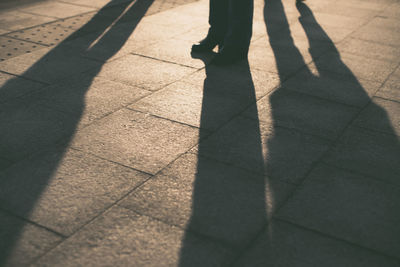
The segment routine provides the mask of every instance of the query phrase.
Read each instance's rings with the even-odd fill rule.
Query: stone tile
[[[49,146],[52,146],[63,138],[70,138],[75,132],[79,118],[49,108],[43,107],[30,99],[23,101],[11,101],[1,105],[0,114],[0,127],[2,130],[0,133],[0,155],[5,158],[11,161],[17,161],[35,152],[40,151]]]
[[[396,31],[400,31],[400,23],[398,19],[392,19],[387,17],[381,16],[376,16],[378,17],[374,17],[367,25],[367,27],[375,27],[380,28],[383,30],[391,30],[395,32]]]
[[[277,208],[288,196],[295,186],[277,181],[271,180],[261,174],[255,174],[240,169],[191,154],[186,154],[156,176],[134,191],[119,204],[135,211],[187,229],[222,241],[236,247],[243,247],[262,229],[268,219]]]
[[[249,62],[252,69],[256,69],[261,71],[277,73],[279,74],[281,80],[283,80],[297,71],[305,65],[305,62],[302,60],[298,61],[294,60],[293,54],[287,51],[281,54],[278,59],[276,57],[263,47],[255,46],[250,47],[248,58]]]
[[[2,171],[2,170],[7,168],[8,167],[12,164],[12,162],[4,158],[0,158],[0,171]]]
[[[363,107],[369,102],[371,98],[381,85],[381,83],[362,79],[356,79],[353,77],[349,77],[345,75],[323,70],[318,70],[314,67],[310,66],[309,68],[302,70],[298,73],[284,82],[282,86],[288,89],[315,96],[341,103],[359,107]]]
[[[350,128],[341,138],[337,144],[324,160],[326,162],[333,165],[355,171],[359,173],[392,183],[396,184],[400,184],[398,177],[400,176],[400,146],[398,136],[384,134],[356,128]]]
[[[400,237],[400,231],[399,227],[400,219],[398,211],[400,209],[399,188],[391,185],[329,167],[321,166],[314,170],[306,180],[304,184],[279,212],[277,217],[336,237],[395,257],[399,255],[400,247],[397,241]]]
[[[282,126],[288,128],[297,129],[303,132],[316,135],[333,140],[337,137],[353,118],[357,114],[359,110],[355,108],[310,96],[281,88],[275,91],[270,95],[266,96],[257,102],[257,107],[252,107],[244,113],[244,116],[254,119],[266,122],[270,125]],[[259,112],[253,112],[254,108]]]
[[[22,29],[42,24],[55,20],[56,19],[52,18],[30,14],[25,13],[17,11],[9,11],[5,12],[5,11],[0,13],[1,14],[0,23],[0,28],[11,31],[21,30]]]
[[[374,130],[381,131],[385,132],[389,134],[400,136],[400,103],[392,101],[382,99],[378,98],[374,98],[372,102],[366,107],[356,120],[355,123],[358,126],[368,128]]]
[[[75,135],[72,146],[79,149],[92,153],[104,158],[147,172],[154,174],[171,162],[181,154],[188,150],[198,142],[198,129],[130,110],[123,110],[118,111],[87,127]]]
[[[26,42],[21,40],[12,39],[5,36],[4,37],[0,36],[0,62],[7,60],[14,57],[28,53],[30,53],[33,51],[41,49],[47,47],[47,46],[42,45],[30,42]]]
[[[400,4],[396,2],[393,3],[385,8],[385,10],[380,14],[381,16],[388,17],[396,19],[397,18],[398,20],[400,13]]]
[[[194,72],[194,69],[174,64],[164,62],[139,56],[132,55],[128,55],[121,59],[113,61],[107,64],[105,64],[99,74],[99,76],[112,80],[122,82],[133,86],[137,86],[147,90],[151,90],[154,91],[160,89],[166,85],[178,80],[184,76],[193,72]]]
[[[400,101],[400,68],[398,68],[388,79],[384,84],[379,90],[376,95],[384,98],[391,99],[396,101]]]
[[[34,80],[47,83],[52,83],[66,78],[72,75],[84,72],[90,69],[100,68],[100,64],[97,62],[82,58],[68,49],[55,47],[57,48],[47,48],[38,50],[31,53],[19,56],[0,63],[0,70],[25,77]]]
[[[366,19],[355,18],[351,16],[347,16],[344,14],[322,13],[317,12],[313,12],[309,9],[311,14],[303,14],[302,4],[300,5],[299,10],[300,15],[305,15],[304,18],[300,16],[299,20],[303,23],[311,24],[310,27],[315,26],[320,26],[323,30],[332,26],[339,27],[345,29],[350,29],[354,30],[366,23]]]
[[[46,2],[27,7],[21,8],[20,7],[19,11],[32,14],[51,17],[60,18],[64,18],[84,13],[94,11],[94,8],[85,7],[58,2]]]
[[[227,250],[206,240],[200,239],[190,234],[186,234],[180,229],[170,226],[120,207],[115,207],[84,228],[80,232],[73,236],[36,262],[35,266],[52,266],[61,264],[67,266],[74,266],[79,265],[86,266],[90,265],[99,266],[127,266],[133,264],[137,266],[219,266],[223,265],[233,255]]]
[[[0,244],[0,264],[3,266],[25,266],[27,265],[63,240],[61,237],[55,234],[37,226],[13,216],[7,213],[0,211],[0,236],[2,241]]]
[[[117,201],[136,186],[148,178],[148,176],[133,170],[90,155],[63,147],[59,147],[43,154],[30,157],[25,160],[13,165],[1,174],[1,206],[21,216],[46,226],[58,232],[68,236],[77,230]]]
[[[343,53],[340,55],[336,53],[332,52],[327,54],[322,55],[315,63],[319,69],[331,71],[337,73],[346,75],[356,79],[364,79],[378,82],[382,82],[386,80],[390,73],[397,67],[397,63],[368,58],[363,57],[351,54]]]
[[[348,53],[375,59],[392,61],[395,62],[399,62],[400,58],[400,47],[396,47],[362,40],[352,38],[348,38],[339,44],[338,47],[339,52]]]
[[[377,10],[376,9],[372,9],[365,7],[364,1],[363,3],[364,5],[353,6],[351,5],[339,4],[336,2],[332,3],[332,2],[327,3],[327,4],[316,9],[314,13],[323,13],[343,16],[364,19],[370,18],[377,14]]]
[[[63,0],[59,2],[63,2],[67,3],[81,6],[85,6],[97,8],[101,8],[107,6],[118,5],[123,3],[130,2],[130,0],[115,0],[111,2],[108,0]]]
[[[137,100],[151,93],[145,90],[116,82],[110,81],[103,78],[96,78],[94,73],[90,73],[81,74],[73,77],[69,80],[56,85],[50,86],[34,96],[41,104],[50,108],[72,114],[80,118],[79,126],[83,126],[89,124],[96,120]]]
[[[329,143],[316,137],[303,134],[296,131],[277,127],[273,128],[270,124],[240,117],[235,119],[205,140],[201,142],[198,148],[192,151],[208,157],[253,171],[268,174],[270,177],[289,182],[298,183],[313,163],[319,159],[327,149]]]
[[[363,40],[370,41],[387,45],[398,47],[400,42],[400,37],[398,33],[398,31],[395,31],[388,29],[380,27],[376,27],[367,25],[358,30],[352,34],[351,33],[351,37]]]
[[[273,221],[255,243],[233,266],[237,267],[242,266],[251,266],[255,267],[262,266],[324,266],[330,267],[339,266],[357,266],[361,267],[368,266],[374,267],[385,266],[398,266],[399,262],[392,258],[383,256],[380,254],[334,239],[304,229],[281,221]]]
[[[337,43],[341,41],[354,31],[354,27],[341,27],[336,25],[331,22],[331,25],[324,25],[323,27],[317,22],[312,21],[312,22],[300,19],[299,18],[300,23],[294,23],[291,27],[290,32],[291,30],[292,35],[298,38],[302,37],[303,38],[305,37],[310,40],[317,41],[325,41],[330,42]]]
[[[177,82],[129,106],[132,109],[148,113],[165,118],[205,129],[215,130],[236,115],[244,111],[251,102],[251,97],[242,99],[234,98],[220,93],[218,89],[214,92],[212,87],[190,84],[181,82]]]
[[[180,81],[188,83],[198,86],[201,85],[221,95],[231,98],[237,98],[242,101],[247,100],[251,102],[264,96],[277,87],[280,83],[279,76],[275,73],[263,71],[249,67],[248,62],[243,62],[228,66],[222,68],[210,65],[206,66],[205,70],[201,70],[189,75]]]
[[[58,26],[58,22],[54,23],[51,23],[37,26],[32,28],[19,30],[6,35],[15,39],[24,40],[29,42],[33,42],[47,46],[52,46],[61,42],[68,38],[73,39],[75,34],[75,30],[62,27]]]
[[[0,102],[6,102],[14,99],[23,95],[43,88],[46,85],[41,83],[29,80],[4,73],[0,73]]]
[[[207,15],[199,16],[200,15],[193,16],[191,13],[177,12],[172,8],[171,10],[165,11],[156,15],[152,16],[147,16],[143,18],[142,23],[149,23],[158,25],[169,26],[173,25],[173,26],[187,31],[191,30],[196,27],[200,27],[208,24]],[[190,23],[187,22],[190,21]]]
[[[149,46],[161,40],[169,39],[181,32],[179,29],[172,30],[168,27],[159,25],[139,23],[139,20],[134,22],[126,23],[121,23],[114,26],[104,35],[102,35],[98,32],[84,35],[66,42],[65,44],[76,52],[77,54],[100,61],[111,61],[136,51],[143,47]],[[84,26],[80,31],[90,30],[91,26],[89,24]],[[93,27],[97,27],[99,25],[94,25]],[[104,22],[101,18],[100,22]]]
[[[155,58],[174,63],[183,65],[188,66],[199,69],[204,67],[206,63],[210,62],[214,54],[209,53],[204,56],[203,60],[199,60],[191,56],[191,47],[194,41],[190,40],[177,39],[173,38],[175,39],[162,40],[152,45],[139,48],[135,50],[135,54],[143,55],[148,57]]]

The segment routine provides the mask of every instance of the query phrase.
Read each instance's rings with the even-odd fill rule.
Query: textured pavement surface
[[[54,0],[50,1],[5,1],[0,6],[0,266],[378,266],[400,266],[400,2],[396,0],[308,0],[301,4],[286,0],[255,0],[253,36],[248,60],[224,68],[208,65],[214,54],[190,55],[191,44],[205,36],[208,26],[208,2],[204,0]]]

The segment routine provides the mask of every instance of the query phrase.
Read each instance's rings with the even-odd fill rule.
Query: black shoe
[[[223,47],[223,48],[214,58],[211,62],[212,65],[220,66],[233,64],[239,61],[244,60],[247,58],[248,49],[242,49],[227,47]]]
[[[212,36],[209,33],[206,38],[197,43],[192,45],[192,47],[191,51],[195,53],[207,52],[211,52],[217,45],[220,45],[218,41]]]

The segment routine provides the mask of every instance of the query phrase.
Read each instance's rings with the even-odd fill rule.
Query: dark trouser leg
[[[252,33],[253,11],[253,0],[229,0],[228,27],[227,33],[224,40],[224,45],[247,51],[250,44]]]
[[[210,0],[209,17],[209,21],[210,27],[209,34],[216,38],[219,43],[223,42],[227,33],[228,27],[228,20],[229,4],[229,0]]]

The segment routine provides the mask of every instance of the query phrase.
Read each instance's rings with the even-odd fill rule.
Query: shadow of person
[[[219,67],[207,64],[205,68],[206,77],[204,81],[200,125],[200,142],[197,149],[197,162],[196,173],[193,185],[191,217],[188,222],[180,253],[179,266],[218,266],[228,258],[207,256],[203,257],[201,262],[195,261],[202,253],[192,245],[190,235],[194,233],[225,249],[239,250],[246,246],[265,225],[268,215],[266,192],[269,182],[264,180],[263,171],[263,159],[260,130],[258,122],[238,115],[256,102],[255,90],[248,62],[247,61],[226,67]],[[251,164],[252,171],[231,164],[232,159],[244,159]],[[256,109],[252,108],[247,110],[250,116],[258,117]]]
[[[13,250],[26,224],[24,220],[36,220],[31,218],[33,211],[38,208],[36,204],[53,177],[80,123],[85,107],[85,96],[94,79],[101,69],[103,64],[120,50],[133,32],[146,11],[151,6],[152,1],[143,0],[120,2],[116,0],[112,0],[95,14],[86,24],[81,27],[68,38],[50,50],[43,50],[45,54],[39,52],[37,61],[27,68],[21,75],[48,84],[55,84],[63,79],[63,86],[50,86],[51,90],[47,89],[20,97],[24,92],[21,87],[25,85],[20,78],[8,79],[0,89],[1,98],[0,124],[2,129],[0,135],[0,162],[6,162],[2,165],[12,165],[2,171],[0,181],[0,210],[2,214],[1,226],[0,265],[13,264],[14,260],[31,261],[31,256],[15,254]],[[67,201],[64,195],[54,196],[53,204],[47,203],[45,207],[41,207],[40,215],[34,215],[53,223],[58,220],[58,230],[64,228],[62,221],[68,217],[65,213],[72,212],[70,216],[86,214],[88,211],[77,211],[73,208],[60,209],[58,215],[54,214],[63,201]],[[47,98],[56,103],[56,108],[49,108],[41,101]],[[32,168],[17,167],[21,161],[30,162]],[[87,56],[96,55],[96,61],[82,58],[83,53]],[[16,221],[7,219],[10,214],[21,219]],[[41,161],[36,161],[44,152],[47,156]],[[79,37],[83,37],[72,45],[70,44]],[[71,188],[71,194],[80,190]],[[52,210],[52,213],[46,214],[45,210]],[[57,110],[58,105],[62,106],[61,110]],[[36,250],[30,248],[29,253]],[[56,92],[61,89],[65,92]]]

